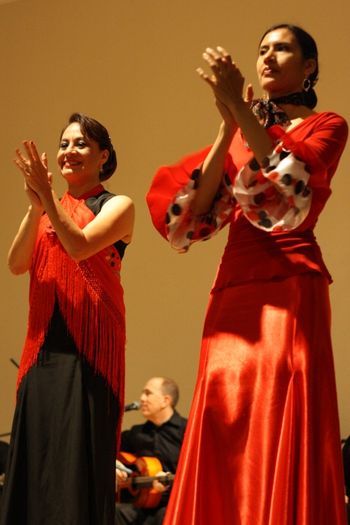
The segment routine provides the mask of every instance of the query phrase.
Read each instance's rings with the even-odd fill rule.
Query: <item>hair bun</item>
[[[100,180],[101,182],[106,180],[110,178],[115,171],[117,167],[117,158],[116,153],[112,145],[111,144],[109,151],[109,156],[106,162],[103,164],[102,169],[100,173]]]
[[[311,87],[308,91],[304,91],[304,96],[305,104],[308,108],[313,109],[317,104],[317,96],[315,90]]]

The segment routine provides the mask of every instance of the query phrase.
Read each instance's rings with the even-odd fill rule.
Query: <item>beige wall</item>
[[[1,101],[1,172],[2,177],[0,267],[1,290],[0,317],[1,343],[0,362],[0,434],[9,430],[13,411],[16,370],[8,358],[19,359],[25,331],[27,307],[27,277],[12,277],[6,269],[7,249],[27,206],[20,175],[12,164],[13,151],[22,139],[33,138],[48,155],[54,174],[58,133],[72,111],[82,111],[106,123],[119,154],[119,171],[107,186],[111,191],[129,194],[136,201],[137,223],[134,242],[127,252],[123,273],[127,310],[128,332],[127,359],[127,401],[137,398],[142,384],[150,375],[163,374],[176,378],[181,388],[180,411],[187,414],[195,380],[201,329],[208,293],[226,236],[225,232],[212,241],[193,247],[191,253],[181,256],[172,251],[153,229],[145,205],[144,197],[155,169],[213,141],[219,120],[210,92],[195,74],[204,46],[221,44],[229,48],[248,79],[255,81],[255,59],[257,42],[262,32],[273,23],[288,21],[302,25],[314,35],[319,44],[321,77],[318,88],[320,110],[335,110],[350,120],[348,96],[349,77],[348,56],[350,41],[348,26],[350,11],[348,0],[294,0],[291,13],[287,12],[288,3],[282,2],[269,9],[267,3],[256,0],[237,2],[225,0],[74,0],[21,0],[0,5]],[[337,376],[342,432],[343,436],[350,434],[350,415],[347,404],[350,396],[348,337],[350,294],[348,271],[350,257],[349,236],[349,148],[343,158],[333,185],[334,194],[318,226],[318,237],[335,282],[332,286],[334,348]],[[128,414],[125,419],[126,426],[139,418],[139,414]],[[64,187],[56,174],[55,185],[60,193]]]

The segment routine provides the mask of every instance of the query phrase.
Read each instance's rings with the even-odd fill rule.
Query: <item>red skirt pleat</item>
[[[311,273],[290,277],[279,281],[255,282],[224,289],[211,295],[204,331],[198,379],[179,465],[164,525],[346,525],[343,474],[334,370],[330,334],[330,313],[327,281],[320,275]]]

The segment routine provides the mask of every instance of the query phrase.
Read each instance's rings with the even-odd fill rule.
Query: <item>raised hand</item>
[[[45,153],[40,156],[33,141],[24,141],[24,145],[27,155],[25,157],[19,149],[16,150],[16,158],[14,161],[23,174],[25,182],[25,189],[33,205],[41,204],[41,195],[46,191],[51,191],[51,183],[52,175],[48,172],[47,157]]]
[[[211,75],[206,74],[202,68],[198,68],[197,71],[200,76],[213,90],[218,108],[224,120],[227,122],[231,119],[234,123],[234,106],[243,102],[243,94],[244,78],[236,64],[232,61],[231,57],[223,47],[219,46],[215,48],[207,48],[203,54],[203,58],[207,63],[212,71]]]

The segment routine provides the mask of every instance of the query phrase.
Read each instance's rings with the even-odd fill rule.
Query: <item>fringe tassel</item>
[[[22,356],[17,385],[19,386],[24,376],[35,363],[47,332],[52,315],[56,298],[62,315],[79,352],[96,372],[105,378],[113,393],[118,398],[121,415],[123,413],[124,401],[125,339],[125,315],[123,299],[123,291],[119,278],[120,258],[118,252],[112,247],[101,252],[80,263],[74,262],[66,253],[53,230],[49,227],[48,219],[44,215],[39,235],[31,272],[30,297],[30,308],[27,335]],[[75,208],[79,213],[79,225],[89,222],[93,215],[86,206],[78,208],[75,202]],[[113,259],[119,266],[112,268],[109,264],[111,250],[115,252]],[[119,417],[119,427],[122,421]]]

